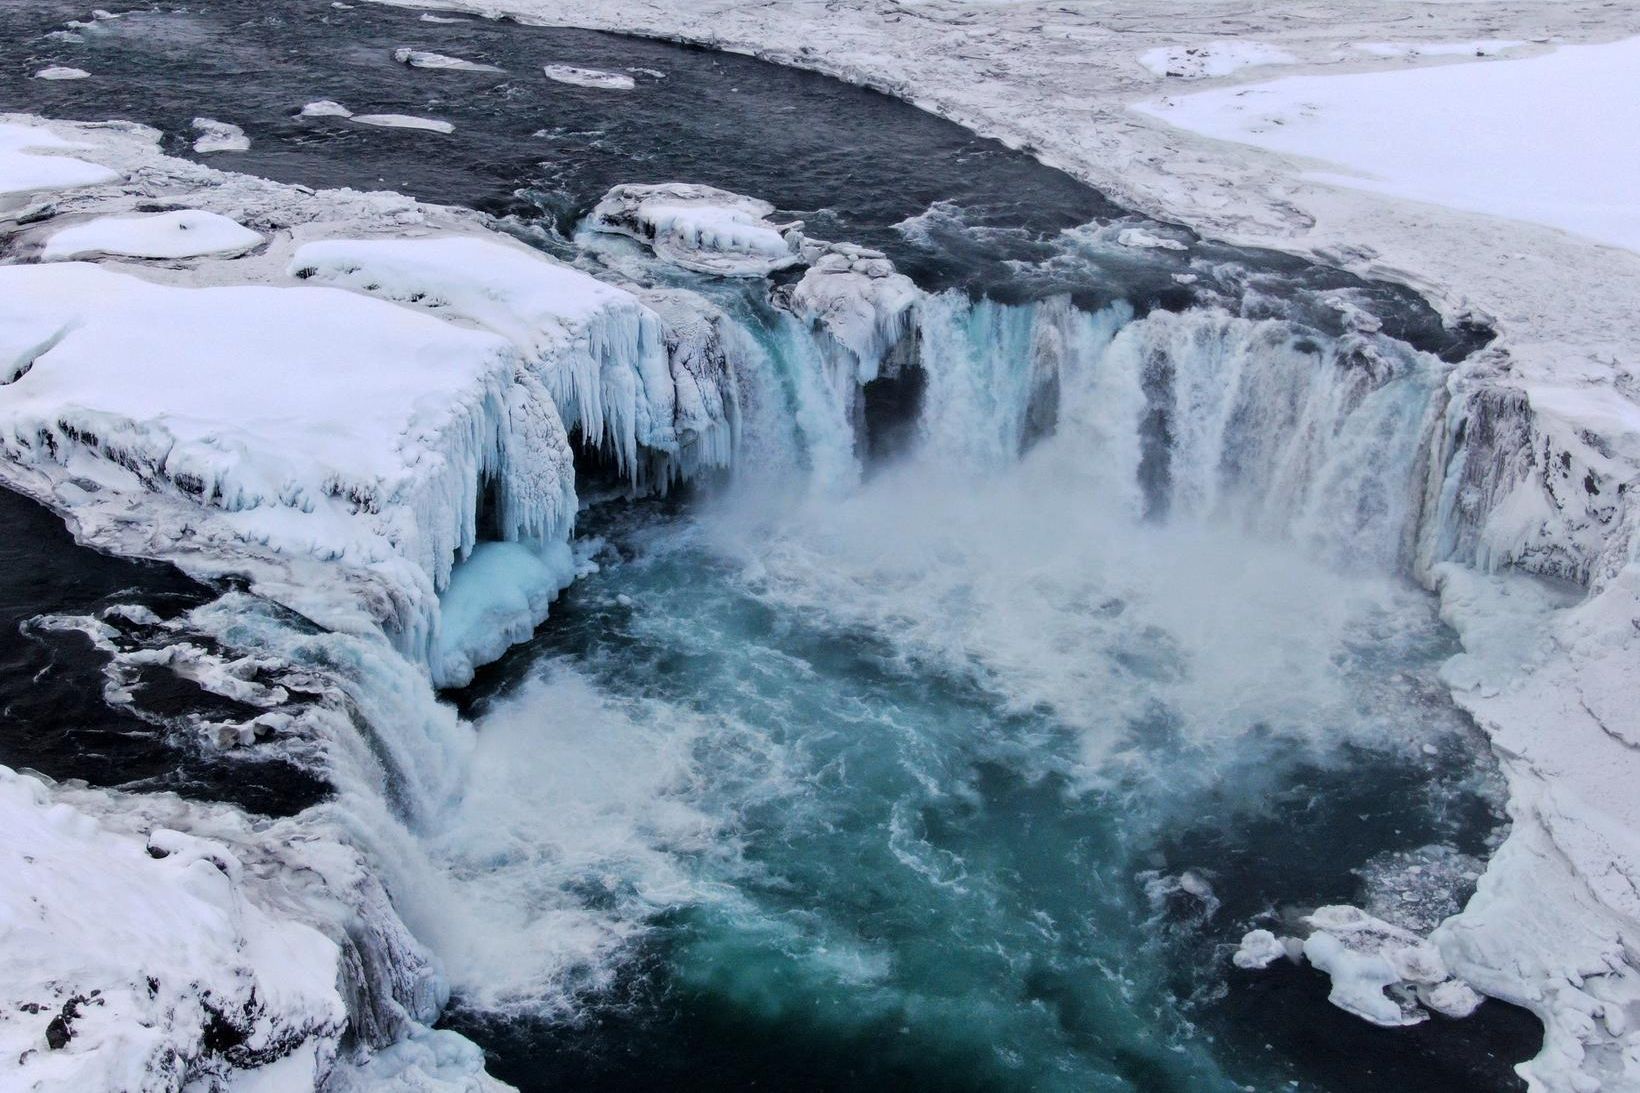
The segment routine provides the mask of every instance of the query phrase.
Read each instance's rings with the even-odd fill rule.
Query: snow
[[[1522,40],[1484,39],[1471,41],[1451,42],[1371,42],[1355,43],[1353,48],[1376,56],[1417,58],[1425,56],[1440,57],[1482,57],[1518,48],[1527,44]]]
[[[200,135],[193,141],[193,150],[200,154],[249,150],[250,140],[240,127],[208,118],[196,117],[191,125]]]
[[[1258,66],[1294,64],[1298,59],[1284,50],[1257,41],[1219,40],[1200,45],[1159,47],[1140,53],[1138,60],[1141,65],[1156,76],[1194,80],[1226,76],[1242,68]]]
[[[64,66],[49,66],[36,72],[33,78],[56,81],[85,79],[89,77],[90,73],[82,69]]]
[[[666,183],[649,185],[627,184],[612,188],[588,216],[586,225],[593,230],[626,235],[650,246],[658,256],[685,269],[714,275],[758,277],[800,263],[801,221],[780,225],[767,220],[776,209],[766,202],[709,186],[685,183]]]
[[[337,984],[341,953],[336,944],[311,926],[284,918],[246,897],[241,862],[227,846],[158,828],[147,839],[107,827],[35,780],[0,766],[0,867],[8,881],[0,889],[0,950],[6,954],[6,997],[0,1005],[0,1051],[18,1088],[160,1090],[228,1072],[231,1065],[288,1059],[289,1088],[312,1088],[334,1061],[347,1014]],[[207,1038],[213,1020],[244,1032],[244,1042],[226,1053]]]
[[[675,454],[678,446],[673,427],[675,396],[660,320],[631,294],[518,245],[468,237],[407,240],[329,240],[302,246],[291,261],[290,272],[310,280],[350,287],[474,322],[507,338],[535,370],[534,375],[551,395],[566,429],[578,428],[613,452],[620,467],[636,480],[641,470],[639,448]]]
[[[502,71],[499,67],[483,63],[469,61],[439,53],[403,47],[393,51],[394,61],[416,68],[449,71],[479,72],[498,73]]]
[[[58,260],[99,253],[140,258],[169,259],[240,253],[261,243],[264,237],[226,216],[198,210],[181,210],[172,212],[126,217],[103,217],[56,231],[49,238],[42,253],[43,259]]]
[[[120,174],[104,166],[54,153],[84,146],[60,138],[43,126],[0,121],[0,210],[4,210],[34,194],[99,185],[116,180]]]
[[[581,67],[560,64],[544,65],[544,73],[548,78],[557,82],[583,87],[610,90],[633,90],[636,85],[635,80],[628,75]]]
[[[445,120],[393,113],[352,115],[350,119],[356,123],[378,127],[420,130],[447,134],[454,131],[453,124]]]
[[[1326,162],[1333,169],[1309,171],[1306,177],[1422,201],[1550,225],[1640,251],[1640,204],[1634,200],[1634,179],[1640,176],[1640,37],[1603,45],[1566,46],[1539,57],[1373,73],[1293,77],[1143,104],[1139,110],[1208,136]]]
[[[333,117],[350,118],[354,115],[351,110],[342,104],[333,100],[317,100],[305,104],[299,112],[299,116],[308,117]]]

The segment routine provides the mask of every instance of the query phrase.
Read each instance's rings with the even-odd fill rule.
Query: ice
[[[64,66],[49,66],[38,71],[34,74],[34,78],[55,81],[84,79],[89,77],[90,73],[82,69]]]
[[[302,246],[289,265],[292,273],[313,280],[351,287],[465,319],[500,334],[517,347],[554,400],[566,429],[580,428],[590,441],[607,447],[635,483],[643,475],[640,448],[671,455],[679,452],[674,422],[676,398],[661,322],[631,294],[515,244],[464,237],[408,240],[332,240]]]
[[[688,270],[723,276],[761,276],[799,263],[802,259],[799,248],[801,222],[777,224],[766,219],[776,210],[769,203],[700,184],[665,183],[652,185],[625,184],[611,189],[587,217],[587,225],[594,230],[626,235],[652,247],[656,255]]]
[[[35,194],[100,185],[120,178],[119,173],[99,164],[56,154],[60,151],[83,147],[60,137],[44,126],[0,121],[0,210],[4,210]]]
[[[483,63],[469,61],[439,53],[403,47],[394,50],[393,55],[395,61],[416,68],[446,71],[456,71],[498,73],[502,71],[499,67]]]
[[[349,118],[353,117],[353,112],[342,104],[333,100],[318,100],[305,104],[299,112],[300,116],[307,117],[334,117]]]
[[[576,577],[576,567],[567,542],[553,542],[537,546],[519,542],[481,542],[466,560],[457,565],[441,600],[440,628],[432,659],[434,683],[442,687],[461,687],[471,682],[477,667],[497,659],[513,645],[526,640],[547,616],[549,605]]]
[[[342,952],[321,932],[248,895],[237,856],[222,844],[156,828],[149,838],[109,828],[33,779],[0,766],[0,856],[7,881],[0,889],[0,950],[5,953],[7,999],[0,1006],[0,1047],[13,1080],[28,1088],[156,1090],[227,1076],[235,1070],[290,1059],[290,1088],[311,1088],[331,1068],[348,1016],[337,986]]]
[[[1521,40],[1484,39],[1471,41],[1445,42],[1363,42],[1354,44],[1355,49],[1377,56],[1417,58],[1423,56],[1482,57],[1522,47],[1527,43]]]
[[[852,357],[845,381],[851,384],[869,382],[878,378],[889,354],[916,325],[916,308],[923,295],[911,280],[898,272],[883,253],[845,244],[831,244],[815,259],[810,269],[785,297],[788,307],[801,319],[817,327]]]
[[[1428,940],[1348,906],[1331,906],[1319,908],[1303,920],[1314,930],[1303,944],[1306,960],[1333,979],[1329,1002],[1375,1024],[1391,1027],[1418,1023],[1428,1018],[1419,1003],[1450,1017],[1468,1016],[1481,1002],[1473,990],[1451,976],[1438,948]]]
[[[1287,946],[1271,932],[1263,929],[1255,929],[1245,934],[1232,958],[1233,962],[1237,967],[1250,970],[1259,970],[1267,967],[1275,961],[1288,956]]]
[[[1123,246],[1141,249],[1162,249],[1180,251],[1188,250],[1188,245],[1181,241],[1141,228],[1128,228],[1120,231],[1117,236],[1117,242]]]
[[[1632,199],[1631,180],[1640,174],[1640,37],[1603,45],[1563,46],[1544,56],[1376,73],[1295,77],[1146,104],[1142,111],[1204,134],[1334,164],[1337,170],[1309,172],[1308,177],[1411,199],[1546,224],[1620,246],[1640,250],[1640,211]],[[1453,134],[1483,135],[1482,139],[1453,140]]]
[[[636,85],[634,79],[628,75],[588,68],[559,64],[544,66],[544,72],[548,78],[557,82],[584,87],[611,90],[633,90]]]
[[[1287,51],[1262,42],[1242,40],[1219,40],[1191,46],[1165,46],[1145,51],[1139,55],[1139,63],[1154,75],[1191,80],[1227,76],[1243,67],[1295,64],[1298,59]]]
[[[454,131],[453,124],[445,120],[393,113],[357,114],[351,116],[351,120],[357,123],[376,127],[418,130],[447,134]]]
[[[99,253],[138,258],[169,259],[240,253],[262,243],[263,237],[226,216],[198,210],[180,210],[141,216],[100,218],[59,230],[49,237],[42,253],[43,259],[58,260]]]
[[[0,267],[3,370],[19,378],[0,389],[1,442],[9,458],[53,480],[72,477],[105,499],[154,494],[153,550],[188,564],[249,569],[273,595],[334,624],[356,629],[360,613],[400,635],[412,651],[431,638],[437,613],[431,593],[446,586],[453,563],[474,546],[480,487],[487,476],[499,483],[503,537],[554,538],[566,525],[566,458],[551,407],[518,383],[519,357],[494,335],[465,331],[401,308],[333,289],[244,286],[189,289],[157,285],[80,263]],[[315,585],[285,567],[302,561],[339,563],[367,585],[384,581],[390,596],[340,594],[334,584]],[[193,511],[186,539],[167,544],[160,511]]]
[[[239,126],[208,118],[196,117],[192,124],[198,135],[193,143],[193,150],[200,154],[249,150],[250,140]]]

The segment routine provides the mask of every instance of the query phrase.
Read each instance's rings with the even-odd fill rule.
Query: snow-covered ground
[[[1513,828],[1468,907],[1433,935],[1449,968],[1474,987],[1533,1009],[1547,1024],[1544,1052],[1521,1069],[1535,1090],[1640,1089],[1640,950],[1640,847],[1635,838],[1640,762],[1640,571],[1634,486],[1640,478],[1640,330],[1632,323],[1640,266],[1634,244],[1635,46],[1605,44],[1640,35],[1640,8],[1578,0],[1465,0],[1436,4],[1287,0],[1250,9],[1224,0],[1188,5],[934,0],[736,3],[731,0],[399,0],[408,3],[649,35],[760,56],[879,89],[1033,153],[1144,213],[1232,242],[1273,246],[1420,289],[1452,320],[1484,319],[1499,337],[1453,375],[1442,443],[1433,455],[1417,571],[1436,588],[1468,651],[1449,669],[1455,695],[1493,737],[1511,779]],[[1532,574],[1575,583],[1570,606],[1541,593]],[[1156,105],[1185,79],[1205,97]]]

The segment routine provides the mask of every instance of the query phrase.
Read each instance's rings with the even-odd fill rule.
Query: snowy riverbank
[[[1607,42],[1640,33],[1640,13],[1589,3],[1324,4],[1276,4],[1256,14],[1213,2],[1163,13],[1140,4],[1068,8],[1062,4],[958,2],[746,5],[539,0],[453,0],[435,6],[654,36],[751,54],[877,88],[1040,156],[1139,210],[1230,241],[1277,247],[1421,289],[1453,320],[1482,319],[1500,336],[1454,375],[1443,444],[1433,455],[1417,568],[1436,587],[1468,650],[1448,671],[1458,699],[1490,733],[1511,775],[1514,833],[1493,861],[1474,901],[1436,933],[1450,965],[1477,987],[1535,1010],[1549,1029],[1543,1054],[1522,1069],[1536,1089],[1585,1090],[1640,1085],[1640,1046],[1627,1015],[1639,1002],[1640,854],[1634,785],[1640,784],[1636,616],[1640,613],[1633,490],[1640,468],[1640,414],[1635,376],[1640,344],[1630,313],[1640,294],[1640,254],[1540,225],[1468,210],[1496,207],[1445,189],[1418,203],[1329,180],[1311,160],[1205,138],[1131,108],[1166,95],[1296,74],[1388,72],[1445,64],[1507,65],[1546,54],[1556,42]],[[1467,566],[1569,580],[1581,589],[1571,607],[1549,607],[1528,576],[1477,578]],[[1633,100],[1633,87],[1612,86],[1566,108],[1599,117],[1605,101]],[[1606,134],[1615,147],[1634,135]]]

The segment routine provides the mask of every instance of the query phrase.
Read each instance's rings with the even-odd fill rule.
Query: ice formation
[[[263,242],[261,235],[220,214],[194,210],[181,210],[133,217],[105,217],[61,229],[48,237],[41,256],[48,260],[63,260],[97,253],[136,258],[169,259],[241,253]]]
[[[802,279],[784,297],[785,303],[799,318],[823,331],[833,344],[852,358],[842,375],[848,384],[869,382],[879,377],[889,353],[912,331],[916,320],[916,306],[923,294],[908,278],[897,272],[883,253],[847,244],[830,244],[816,257]]]
[[[800,263],[801,223],[776,224],[767,219],[775,210],[769,203],[701,184],[668,183],[652,185],[625,184],[608,191],[586,220],[592,230],[626,235],[651,247],[657,255],[687,270],[724,276],[759,276]]]
[[[610,90],[633,90],[636,85],[632,77],[624,74],[562,64],[544,65],[544,72],[548,78],[557,82],[583,87]]]
[[[427,131],[447,134],[454,131],[453,124],[445,120],[393,113],[363,114],[343,115],[360,124],[383,128],[391,128]],[[326,110],[327,115],[332,113]]]
[[[193,150],[200,154],[249,150],[250,144],[249,138],[239,126],[208,118],[196,117],[193,121],[193,128],[199,134],[193,142]]]
[[[416,68],[446,71],[453,71],[499,73],[503,70],[496,66],[478,62],[474,62],[434,52],[402,47],[393,51],[394,61]]]

